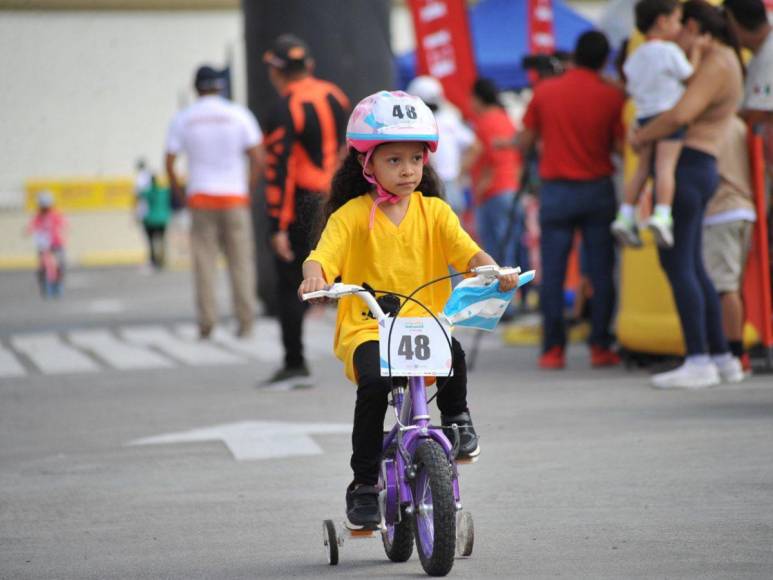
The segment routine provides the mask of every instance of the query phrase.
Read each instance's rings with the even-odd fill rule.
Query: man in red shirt
[[[616,198],[611,176],[614,170],[610,155],[621,146],[623,135],[621,118],[625,94],[601,77],[600,72],[609,56],[609,45],[605,36],[597,31],[588,31],[578,39],[574,57],[575,66],[563,75],[542,81],[536,88],[523,120],[525,130],[519,135],[518,145],[528,152],[539,140],[541,144],[539,172],[542,182],[540,201],[541,250],[543,267],[540,305],[543,316],[543,352],[538,363],[543,368],[563,368],[565,364],[566,331],[563,313],[564,299],[563,289],[568,258],[576,228],[582,232],[586,269],[592,283],[590,348],[592,366],[606,366],[619,363],[619,357],[610,349],[613,339],[610,328],[615,303],[614,270],[614,243],[609,229],[616,213]]]

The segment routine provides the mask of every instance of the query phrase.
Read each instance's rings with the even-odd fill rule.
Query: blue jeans
[[[690,148],[683,148],[675,172],[676,186],[672,212],[674,231],[674,244],[672,248],[658,248],[660,263],[670,282],[683,332],[688,355],[717,354],[728,352],[728,346],[722,327],[720,302],[715,289],[704,268],[702,250],[703,221],[706,204],[716,191],[719,181],[716,159],[710,155]]]
[[[540,212],[542,268],[542,282],[540,296],[540,306],[543,318],[543,350],[566,345],[566,333],[564,315],[564,286],[568,259],[576,229],[581,229],[584,256],[587,260],[585,267],[593,287],[593,294],[590,301],[591,315],[591,325],[590,344],[606,348],[612,344],[614,338],[610,331],[610,327],[616,299],[613,276],[615,252],[613,238],[610,231],[610,225],[616,215],[616,199],[613,185],[610,178],[589,181],[545,180],[542,185],[540,196]]]
[[[487,200],[477,208],[476,215],[477,233],[485,252],[489,254],[500,266],[516,266],[516,246],[521,237],[521,210],[518,201],[514,199],[515,193],[507,191]]]

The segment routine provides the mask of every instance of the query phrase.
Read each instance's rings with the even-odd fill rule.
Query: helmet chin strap
[[[393,204],[397,203],[401,199],[399,195],[396,195],[386,190],[378,181],[374,175],[367,173],[365,168],[370,160],[375,148],[369,150],[366,154],[363,164],[363,177],[370,183],[376,186],[377,196],[372,206],[369,218],[369,229],[373,229],[376,210],[381,203],[387,202]],[[424,165],[429,161],[429,154],[425,146],[423,157]]]

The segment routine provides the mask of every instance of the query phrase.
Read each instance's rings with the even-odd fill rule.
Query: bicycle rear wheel
[[[414,527],[417,549],[422,566],[426,573],[432,576],[444,576],[450,572],[454,562],[456,534],[456,509],[453,490],[451,465],[445,453],[438,443],[432,440],[427,440],[420,444],[416,450],[415,455],[417,470],[414,482],[414,500],[415,506]]]
[[[388,558],[394,562],[406,562],[410,557],[413,550],[413,539],[412,518],[402,510],[401,521],[395,524],[386,524],[385,528],[382,532],[382,540],[385,552]]]

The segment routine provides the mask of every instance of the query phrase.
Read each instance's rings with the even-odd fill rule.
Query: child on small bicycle
[[[37,194],[38,211],[31,219],[25,231],[27,235],[33,234],[39,261],[38,275],[41,292],[44,297],[57,296],[61,293],[61,284],[63,276],[66,221],[62,213],[54,207],[54,198],[51,192],[44,190]]]
[[[352,112],[347,128],[348,155],[334,177],[320,240],[305,262],[299,295],[325,289],[336,279],[406,296],[424,283],[448,275],[449,265],[462,272],[483,265],[496,265],[493,259],[479,248],[461,226],[458,218],[441,197],[437,178],[426,161],[439,142],[434,115],[420,99],[402,92],[381,91],[362,100]],[[378,325],[355,296],[341,298],[338,308],[334,346],[336,355],[344,362],[346,377],[357,384],[352,440],[353,450],[350,463],[354,476],[346,491],[347,526],[353,529],[374,529],[380,522],[377,485],[383,440],[383,427],[391,385],[390,379],[380,375]],[[481,452],[467,403],[467,379],[464,353],[457,339],[452,339],[453,375],[439,390],[437,398],[443,429],[450,435],[452,423],[458,425],[460,457],[474,457]],[[420,290],[414,297],[435,313],[440,312],[452,289],[448,279]],[[400,310],[401,315],[423,317],[428,313],[411,301]],[[502,291],[517,287],[518,274],[502,275],[499,281]]]

